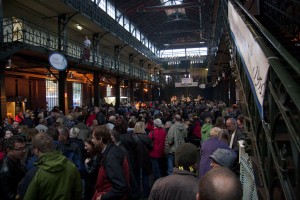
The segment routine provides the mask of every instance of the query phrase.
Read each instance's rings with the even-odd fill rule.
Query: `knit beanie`
[[[180,166],[187,167],[191,166],[195,164],[197,160],[197,148],[194,144],[190,143],[185,143],[177,147],[177,148],[175,152],[175,164],[178,168]]]

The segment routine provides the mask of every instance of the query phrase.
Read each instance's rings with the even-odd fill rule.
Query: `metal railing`
[[[282,199],[300,199],[299,191],[300,187],[299,161],[300,149],[300,138],[299,134],[300,130],[299,121],[300,105],[299,68],[300,64],[272,35],[266,28],[255,19],[238,1],[230,0],[234,7],[245,23],[266,57],[270,66],[265,83],[266,89],[263,104],[263,119],[259,113],[255,98],[255,93],[252,91],[244,60],[239,51],[233,37],[231,38],[232,52],[232,57],[235,67],[237,68],[242,85],[245,102],[244,103],[247,107],[247,113],[249,120],[247,120],[248,126],[251,129],[248,135],[252,142],[251,146],[254,153],[253,157],[257,159],[258,163],[259,173],[255,180],[262,184],[258,186],[265,188],[265,194],[260,194],[260,199],[271,199],[275,198]],[[223,0],[224,11],[227,15],[227,0]]]
[[[28,46],[42,47],[50,51],[58,51],[58,42],[59,42],[57,33],[35,24],[25,19],[15,18],[6,18],[2,20],[3,26],[3,45],[15,43],[14,44],[22,43]],[[153,81],[149,79],[150,75],[147,70],[141,67],[126,64],[119,61],[115,65],[115,58],[109,55],[102,52],[99,53],[96,49],[91,48],[90,51],[91,55],[87,61],[95,67],[101,68],[115,72],[123,75],[142,80]],[[83,58],[83,45],[76,42],[68,38],[67,39],[67,44],[64,50],[64,45],[61,45],[62,47],[61,51],[67,56],[74,58],[81,59]]]
[[[119,38],[134,48],[138,51],[146,56],[150,59],[158,63],[160,63],[160,58],[154,53],[134,37],[124,28],[120,25],[100,8],[90,0],[61,0],[65,3],[70,6],[71,6],[78,11],[88,16],[92,19],[102,27],[114,34]]]

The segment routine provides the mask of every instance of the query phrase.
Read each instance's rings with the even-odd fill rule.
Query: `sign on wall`
[[[250,83],[252,91],[254,94],[257,106],[262,119],[263,117],[263,103],[265,92],[267,76],[269,68],[268,60],[259,45],[256,40],[251,33],[249,29],[240,16],[234,8],[229,0],[228,7],[228,18],[230,26],[231,33],[243,61],[244,67],[246,71],[247,77]]]

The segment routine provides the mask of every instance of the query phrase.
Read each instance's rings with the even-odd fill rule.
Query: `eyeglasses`
[[[209,121],[205,121],[205,123],[210,124],[212,122]]]

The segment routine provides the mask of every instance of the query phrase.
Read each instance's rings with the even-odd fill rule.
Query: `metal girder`
[[[163,11],[169,9],[187,8],[199,7],[198,3],[182,3],[184,4],[172,5],[164,5],[158,6],[146,7],[142,9],[137,10],[137,11],[142,13],[143,12],[152,12]]]
[[[173,30],[160,32],[156,32],[153,34],[158,35],[170,34],[185,33],[198,32],[202,30],[196,29],[192,29],[188,30],[188,29],[186,30]]]

